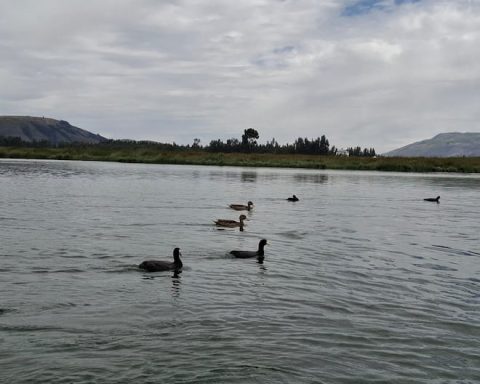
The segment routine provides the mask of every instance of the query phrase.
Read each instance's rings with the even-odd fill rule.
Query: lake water
[[[102,163],[82,162],[0,160],[0,383],[476,383],[480,382],[480,179],[478,175],[413,174]],[[141,260],[157,258],[171,261],[173,248],[180,246],[185,269],[177,278],[170,272],[147,273],[136,269]],[[244,232],[231,229],[217,230],[211,221],[218,218],[238,219],[239,213],[227,208],[228,203],[245,203],[250,199],[255,205]],[[233,249],[255,250],[261,238],[269,240],[263,265],[252,259],[231,259],[227,253]],[[423,198],[441,195],[440,204],[425,202]],[[301,199],[296,204],[284,200],[294,193]]]

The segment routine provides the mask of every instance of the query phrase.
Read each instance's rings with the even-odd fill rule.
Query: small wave
[[[74,255],[63,254],[61,257],[63,258],[72,259],[84,259],[88,257],[85,256],[76,254]]]
[[[141,270],[138,268],[138,264],[132,264],[128,265],[120,266],[118,267],[113,269],[111,268],[103,268],[105,273],[129,273],[133,271],[139,272],[137,271]]]
[[[52,273],[79,273],[86,272],[85,270],[76,268],[68,268],[64,269],[60,269],[52,271]]]
[[[97,259],[108,259],[112,258],[112,255],[104,253],[94,253],[91,255]]]
[[[13,308],[0,308],[0,316],[13,312],[16,312],[17,310]]]
[[[46,274],[50,272],[50,270],[46,269],[35,269],[31,271],[31,273],[40,274]]]
[[[60,308],[68,308],[77,307],[78,305],[74,303],[68,302],[66,303],[57,303],[45,306],[44,306],[40,309],[44,310],[48,310]]]
[[[33,273],[39,274],[58,273],[81,273],[86,272],[85,270],[77,268],[67,268],[52,270],[54,269],[45,269],[41,268],[43,269],[35,269],[30,272]]]
[[[0,217],[0,221],[16,221],[19,219],[8,217]]]
[[[303,232],[292,230],[294,231],[289,231],[281,232],[277,233],[277,235],[282,236],[289,239],[295,239],[297,240],[304,239],[308,232]]]
[[[50,331],[54,331],[61,330],[61,328],[53,326],[46,326],[24,325],[0,325],[0,330],[6,331],[25,332],[29,332]]]
[[[156,223],[131,223],[129,224],[121,224],[118,226],[123,227],[149,227],[159,225]]]
[[[449,271],[453,272],[458,271],[457,269],[449,267],[431,263],[427,263],[423,264],[412,264],[415,266],[422,268],[435,270],[442,271]]]
[[[453,248],[448,246],[434,244],[430,247],[426,247],[427,249],[429,248],[440,251],[447,252],[463,256],[479,256],[480,254],[480,253],[475,252],[470,250],[465,250]]]

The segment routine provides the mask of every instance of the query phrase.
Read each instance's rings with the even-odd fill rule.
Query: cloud
[[[0,86],[0,114],[41,115],[68,120],[74,125],[114,138],[128,138],[191,143],[196,136],[204,143],[217,138],[239,137],[246,127],[256,127],[263,141],[274,137],[281,142],[291,142],[298,136],[315,137],[325,134],[335,146],[373,146],[379,151],[385,151],[447,131],[478,131],[480,70],[477,64],[480,59],[480,2],[473,0],[374,1],[248,0],[240,2],[206,1],[107,0],[103,1],[20,0],[14,3],[0,0]]]

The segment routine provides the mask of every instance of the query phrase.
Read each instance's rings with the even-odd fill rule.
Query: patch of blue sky
[[[393,5],[398,6],[409,3],[416,3],[422,1],[420,0],[371,0],[357,0],[346,6],[342,12],[342,16],[354,16],[366,14],[373,11],[378,10],[385,10],[389,9]]]
[[[284,69],[288,67],[287,58],[290,54],[294,54],[296,51],[296,47],[292,45],[288,45],[273,49],[272,51],[266,54],[261,55],[257,57],[251,61],[255,66],[268,69]]]
[[[295,51],[295,46],[289,45],[279,48],[275,48],[273,51],[274,54],[283,54],[290,53]]]

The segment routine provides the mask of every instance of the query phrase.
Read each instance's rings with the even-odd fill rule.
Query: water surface
[[[480,177],[474,175],[416,174],[128,164],[80,162],[0,160],[0,383],[157,383],[162,382],[191,383],[475,383],[480,381],[480,280],[479,203]],[[170,259],[174,247],[181,247],[185,269],[177,278],[169,272],[145,273],[135,268],[143,259]],[[245,231],[215,229],[212,221],[219,218],[238,219],[239,213],[226,208],[229,203],[246,203],[249,199],[255,203]],[[228,252],[233,249],[255,250],[261,238],[269,239],[264,263],[229,258]],[[423,198],[441,195],[440,204],[424,202]],[[294,193],[301,199],[296,204],[284,200]]]

